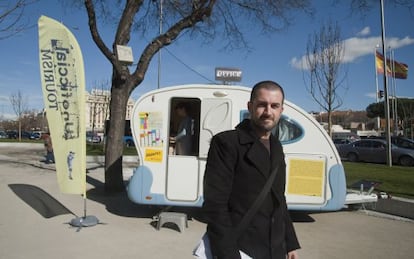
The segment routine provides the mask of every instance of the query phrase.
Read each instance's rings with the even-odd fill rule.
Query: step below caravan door
[[[230,99],[203,99],[201,106],[200,127],[200,137],[199,158],[206,158],[207,156],[210,144],[211,138],[216,134],[223,131],[232,129],[232,103]]]

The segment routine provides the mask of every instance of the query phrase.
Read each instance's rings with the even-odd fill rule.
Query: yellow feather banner
[[[45,16],[41,16],[38,22],[39,30],[39,51],[40,71],[44,102],[55,159],[57,177],[59,186],[62,193],[79,194],[86,195],[86,142],[85,119],[85,84],[84,67],[82,55],[78,42],[72,33],[62,24],[52,19]]]

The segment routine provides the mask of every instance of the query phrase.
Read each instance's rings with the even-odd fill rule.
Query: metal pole
[[[392,76],[393,96],[394,96],[393,101],[393,109],[394,127],[394,136],[397,136],[398,134],[398,120],[397,99],[396,86],[395,67],[395,54],[394,50],[391,51],[392,59]]]
[[[390,126],[392,129],[391,131],[393,136],[395,136],[395,126],[392,125],[395,123],[395,95],[394,80],[394,76],[393,55],[392,49],[388,45],[389,53],[389,66],[391,71],[390,75],[392,76],[389,79],[389,83],[391,84],[390,88],[391,106],[390,111],[390,115],[392,118],[392,120],[390,122]],[[391,115],[392,113],[392,117]]]
[[[161,35],[163,30],[162,26],[163,22],[163,9],[162,11],[163,0],[160,0],[159,18],[159,35]],[[157,87],[159,90],[160,86],[161,70],[161,47],[158,52],[158,78]]]
[[[384,94],[385,102],[384,100],[385,107],[385,111],[386,125],[385,129],[387,146],[387,165],[391,167],[392,166],[391,147],[390,125],[389,101],[388,87],[387,80],[387,70],[386,65],[387,67],[386,51],[385,32],[384,11],[384,5],[383,0],[380,1],[381,6],[380,11],[381,9],[381,21],[382,43],[382,48],[384,60],[383,64],[383,68]]]
[[[377,65],[376,60],[376,56],[377,48],[379,48],[379,45],[377,45],[374,50],[374,57],[375,73],[376,91],[376,103],[380,102],[379,101],[379,93],[378,76]],[[377,116],[377,132],[381,131],[380,130],[380,118],[381,117]]]

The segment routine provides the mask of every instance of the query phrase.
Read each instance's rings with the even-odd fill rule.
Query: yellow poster
[[[311,196],[322,197],[324,188],[324,179],[325,165],[324,161],[318,160],[296,159],[289,159],[288,179],[287,194],[291,194]]]
[[[39,30],[39,51],[40,71],[44,102],[49,129],[53,145],[53,150],[55,158],[56,170],[58,182],[61,192],[75,194],[86,194],[86,142],[85,119],[85,81],[83,60],[81,51],[76,39],[70,31],[63,25],[59,22],[45,16],[41,16],[38,22]]]
[[[163,152],[162,149],[147,149],[149,148],[145,149],[145,155],[144,160],[150,162],[154,162],[161,163],[162,161]]]

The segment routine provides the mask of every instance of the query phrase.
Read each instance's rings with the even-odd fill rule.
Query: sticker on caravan
[[[162,162],[163,152],[161,149],[145,149],[145,155],[144,160],[148,162],[155,162],[160,163]]]
[[[162,112],[140,112],[139,115],[139,143],[141,147],[162,147],[163,143],[161,132],[162,126]]]
[[[324,161],[317,160],[295,159],[289,159],[289,166],[288,183],[287,194],[304,195],[306,196],[321,197],[323,196],[324,177],[325,165]]]

